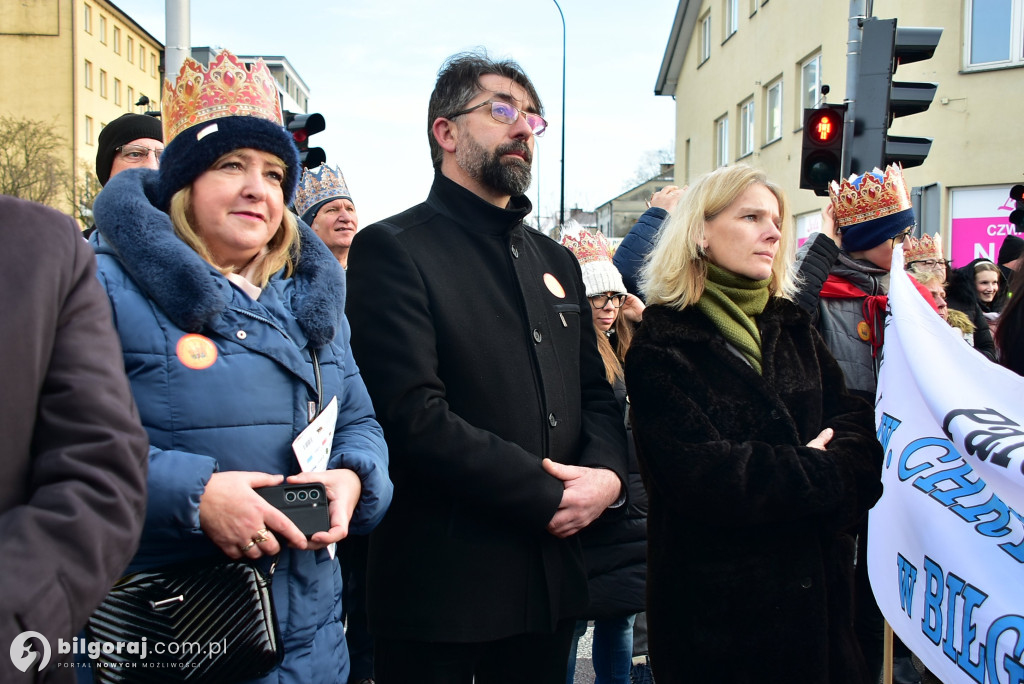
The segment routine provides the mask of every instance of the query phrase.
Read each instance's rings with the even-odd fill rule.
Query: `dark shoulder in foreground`
[[[430,223],[432,219],[438,215],[438,211],[427,202],[423,202],[392,216],[369,225],[357,232],[354,240],[358,240],[361,233],[365,232],[384,231],[396,236],[405,231]]]

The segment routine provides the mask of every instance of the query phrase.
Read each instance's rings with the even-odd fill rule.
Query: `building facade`
[[[102,0],[36,0],[0,3],[0,86],[5,95],[0,106],[2,115],[40,120],[52,125],[65,144],[65,162],[77,178],[75,192],[78,203],[98,190],[86,173],[94,168],[97,135],[108,122],[127,112],[139,113],[159,108],[163,45],[112,3]],[[75,215],[81,214],[70,200],[59,208]],[[151,104],[135,105],[146,98]]]
[[[799,188],[803,109],[820,101],[822,85],[829,85],[828,103],[843,103],[846,92],[847,44],[850,32],[849,3],[832,0],[680,0],[654,91],[677,101],[675,183],[682,185],[722,164],[745,162],[762,169],[785,189],[801,236],[817,228],[825,199]],[[1021,135],[1016,121],[1024,95],[1019,86],[1024,64],[1024,0],[954,0],[926,3],[909,0],[878,0],[872,4],[875,17],[898,19],[898,26],[928,26],[944,28],[935,56],[926,61],[900,66],[893,80],[938,82],[938,91],[928,111],[894,121],[890,134],[934,138],[930,153],[922,166],[905,170],[909,184],[920,187],[921,221],[926,232],[942,231],[945,252],[959,266],[980,255],[994,257],[1010,225],[1009,188],[1024,181],[1024,170],[1013,151]]]
[[[673,166],[669,164],[661,164],[661,170],[658,175],[630,189],[598,207],[596,211],[597,221],[596,229],[610,239],[624,237],[648,207],[648,202],[653,194],[668,185],[673,184]]]

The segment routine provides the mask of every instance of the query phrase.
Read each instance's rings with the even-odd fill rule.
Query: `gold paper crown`
[[[301,218],[312,206],[329,199],[352,198],[343,175],[339,169],[333,169],[325,164],[315,169],[304,169],[300,181],[294,200],[295,211]]]
[[[169,144],[174,137],[189,127],[219,118],[230,116],[254,116],[283,125],[282,112],[275,79],[262,59],[257,59],[250,71],[235,55],[222,49],[205,72],[201,64],[187,57],[173,87],[169,79],[165,80],[162,107],[162,116],[165,144]]]
[[[934,237],[924,233],[923,238],[917,239],[911,236],[907,237],[903,245],[905,263],[910,264],[915,261],[931,259],[940,260],[944,259],[940,234],[936,233]]]
[[[836,222],[840,229],[856,224],[893,215],[913,208],[909,190],[906,185],[901,168],[898,164],[890,164],[883,172],[877,168],[860,176],[853,175],[839,184],[834,181],[829,185],[829,193],[835,212]]]

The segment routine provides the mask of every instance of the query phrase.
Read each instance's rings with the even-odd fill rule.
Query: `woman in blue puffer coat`
[[[300,169],[297,149],[281,122],[276,93],[237,116],[213,105],[204,88],[254,88],[271,76],[261,61],[250,72],[225,51],[210,66],[211,79],[190,59],[183,68],[199,74],[200,88],[167,90],[163,104],[166,147],[160,171],[132,170],[114,177],[94,203],[99,276],[109,296],[135,398],[151,442],[147,513],[140,546],[130,571],[221,554],[267,565],[278,556],[272,589],[284,650],[283,662],[261,681],[346,683],[349,668],[341,615],[342,586],[337,562],[332,562],[334,543],[351,533],[367,534],[383,517],[391,498],[386,446],[349,345],[349,327],[344,315],[344,279],[337,262],[316,236],[285,209],[295,190]],[[330,528],[307,538],[283,513],[266,502],[254,489],[286,481],[290,483],[323,482],[329,502]],[[321,426],[323,435],[334,429],[330,448],[302,463],[292,445],[318,415],[330,416],[335,405],[338,419]]]

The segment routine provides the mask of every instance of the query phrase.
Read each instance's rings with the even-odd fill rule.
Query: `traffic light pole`
[[[871,0],[850,0],[849,10],[848,33],[847,69],[846,78],[846,94],[845,99],[847,106],[844,118],[842,151],[841,178],[847,178],[851,173],[851,157],[850,153],[855,132],[855,123],[857,92],[858,70],[862,40],[862,21],[872,15]]]

